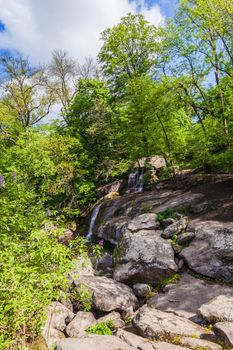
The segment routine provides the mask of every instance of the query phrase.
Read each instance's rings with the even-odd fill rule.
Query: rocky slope
[[[79,294],[84,285],[90,293],[92,308],[90,312],[78,311],[77,305],[56,303],[51,306],[43,335],[48,347],[55,343],[58,350],[87,349],[105,350],[136,349],[142,350],[159,349],[202,349],[219,350],[223,348],[233,348],[233,196],[233,176],[227,175],[204,176],[188,175],[172,181],[158,183],[153,191],[138,193],[129,193],[113,199],[108,199],[101,204],[94,222],[91,239],[111,249],[96,262],[94,268],[78,266],[76,273],[71,273],[72,288]],[[113,335],[86,334],[87,328],[109,319],[113,321]]]

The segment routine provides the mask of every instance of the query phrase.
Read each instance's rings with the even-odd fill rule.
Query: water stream
[[[99,213],[100,208],[102,203],[98,205],[97,205],[92,212],[91,219],[90,218],[90,223],[87,235],[86,237],[87,241],[91,241],[92,239],[93,231],[97,217]]]
[[[127,191],[128,193],[143,192],[143,178],[145,170],[144,167],[137,167],[133,172],[129,174],[128,180]]]

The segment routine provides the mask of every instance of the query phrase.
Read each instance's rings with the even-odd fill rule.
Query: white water
[[[96,206],[93,211],[91,217],[89,228],[88,232],[86,237],[87,241],[91,241],[93,233],[93,229],[95,225],[96,220],[101,206],[101,204],[100,204]]]
[[[137,167],[133,172],[129,174],[128,181],[127,192],[131,193],[132,192],[143,192],[143,184],[144,168],[140,167]]]

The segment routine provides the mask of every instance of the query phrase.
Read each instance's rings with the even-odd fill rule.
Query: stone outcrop
[[[114,278],[119,281],[131,284],[138,283],[149,283],[156,285],[164,279],[173,275],[177,270],[177,266],[174,260],[174,252],[170,242],[161,237],[161,231],[149,230],[142,230],[134,232],[127,230],[123,233],[115,252],[115,259]]]
[[[231,322],[219,322],[214,325],[214,331],[219,341],[223,342],[226,347],[229,348],[233,348],[233,323]]]
[[[57,346],[56,350],[111,350],[134,350],[136,349],[132,347],[117,337],[108,335],[103,336],[99,335],[90,335],[76,339],[74,338],[67,338],[60,341]]]
[[[187,273],[182,273],[180,281],[175,284],[170,285],[165,288],[165,293],[158,293],[147,302],[148,305],[162,311],[175,313],[175,314],[189,319],[196,322],[201,323],[201,319],[198,313],[198,309],[204,304],[208,302],[212,299],[223,293],[227,298],[233,295],[233,286],[229,286],[221,284],[217,282],[212,281],[208,281],[194,277]]]
[[[109,278],[96,276],[84,276],[74,281],[74,283],[78,292],[82,286],[88,289],[91,295],[92,305],[95,309],[106,312],[115,311],[122,311],[127,309],[131,307],[134,309],[136,309],[138,305],[138,301],[131,288],[123,284],[113,280]]]
[[[200,222],[195,222],[192,224],[195,229],[195,238],[188,247],[182,250],[181,255],[189,267],[189,268],[198,273],[216,279],[229,281],[233,281],[233,223],[226,223],[215,221],[202,221]]]
[[[173,314],[160,311],[144,305],[142,308],[140,308],[133,320],[133,324],[138,333],[139,334],[144,337],[152,339],[156,339],[162,341],[172,341],[174,337],[181,336],[201,338],[211,338],[212,332],[207,329],[200,326],[182,317]]]
[[[95,324],[96,323],[96,319],[95,318],[91,312],[87,312],[79,311],[73,319],[68,325],[65,330],[66,334],[70,337],[75,337],[73,338],[80,337],[86,334],[86,332],[87,328]]]
[[[233,297],[229,297],[224,295],[220,295],[215,298],[211,300],[207,303],[202,305],[199,309],[199,312],[203,319],[209,323],[214,324],[218,322],[222,322],[225,321],[229,322],[233,322]]]
[[[156,230],[160,225],[160,224],[157,220],[157,215],[154,213],[146,213],[135,217],[135,218],[128,222],[127,226],[128,230],[132,232],[136,232],[142,230]]]
[[[179,345],[184,346],[190,349],[197,350],[203,349],[208,350],[220,350],[223,348],[220,345],[207,340],[194,338],[190,337],[179,337],[178,340]]]

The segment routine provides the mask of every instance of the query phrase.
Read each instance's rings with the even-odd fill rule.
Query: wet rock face
[[[180,255],[185,261],[189,267],[189,268],[198,273],[206,276],[222,280],[233,281],[233,223],[225,223],[214,221],[198,222],[194,225],[195,231],[195,238],[187,248],[183,249]]]
[[[115,218],[111,219],[106,222],[100,223],[100,224],[96,233],[96,236],[105,240],[106,241],[110,242],[112,244],[116,245],[127,225],[128,219],[127,217],[123,217],[119,218]]]
[[[161,238],[161,231],[149,230],[141,230],[137,232],[132,232],[126,229],[120,240],[115,252],[115,258],[114,279],[130,284],[139,283],[148,283],[156,285],[164,279],[173,275],[177,270],[177,266],[174,260],[174,252],[170,242]]]
[[[83,286],[89,290],[91,295],[93,309],[94,308],[98,310],[107,312],[115,310],[121,311],[126,310],[131,307],[134,309],[136,309],[138,305],[138,301],[131,288],[121,283],[115,281],[109,278],[96,276],[83,276],[75,281],[74,282],[78,292]]]

